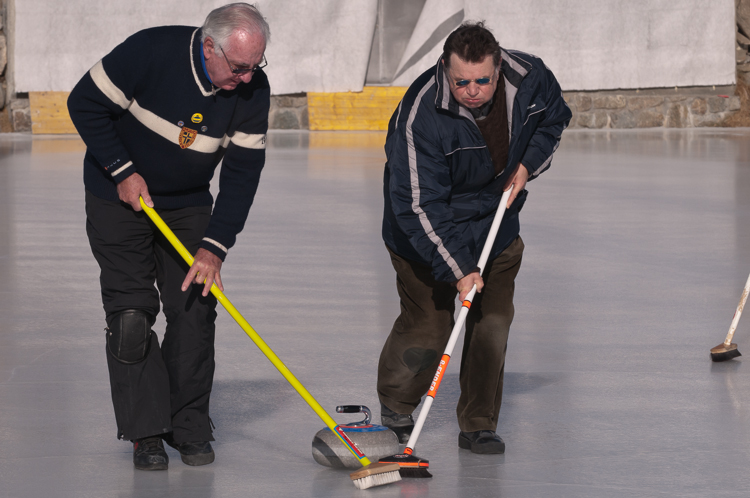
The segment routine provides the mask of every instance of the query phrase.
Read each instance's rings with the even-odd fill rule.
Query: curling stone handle
[[[367,406],[361,405],[342,405],[336,407],[336,413],[364,413],[365,417],[363,421],[346,425],[350,426],[358,426],[369,425],[371,420],[371,410]]]

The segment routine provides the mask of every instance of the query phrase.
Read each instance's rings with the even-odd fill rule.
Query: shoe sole
[[[458,444],[460,448],[469,450],[473,453],[478,454],[504,454],[505,448],[505,443],[487,443],[475,445],[467,438],[460,434],[459,433]]]
[[[215,458],[215,452],[210,453],[194,455],[181,455],[181,459],[186,465],[193,466],[200,466],[209,464],[214,462]]]
[[[461,434],[459,434],[458,441],[459,448],[471,450],[471,441],[466,438]]]
[[[144,466],[134,465],[136,470],[149,471],[168,470],[168,465],[169,464],[166,463],[162,464],[154,464],[146,466]]]

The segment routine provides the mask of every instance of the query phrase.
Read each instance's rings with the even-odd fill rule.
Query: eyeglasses
[[[454,82],[455,86],[460,88],[461,87],[465,87],[469,85],[472,81],[476,83],[481,86],[488,85],[493,79],[488,77],[482,77],[484,78],[479,78],[471,80],[459,80]]]
[[[237,75],[243,75],[249,73],[253,73],[267,66],[267,61],[264,54],[261,63],[251,68],[247,67],[234,67],[229,61],[222,47],[219,44],[219,47],[222,52],[223,56],[229,67],[232,74]]]

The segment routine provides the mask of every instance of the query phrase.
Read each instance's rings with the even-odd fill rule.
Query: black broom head
[[[721,362],[730,360],[737,357],[741,356],[741,354],[737,348],[737,344],[733,343],[728,346],[723,343],[711,349],[711,358],[713,362]]]

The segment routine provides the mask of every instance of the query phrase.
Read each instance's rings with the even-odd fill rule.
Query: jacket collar
[[[190,59],[192,72],[195,82],[203,95],[207,97],[209,96],[216,95],[218,89],[211,84],[203,70],[201,59],[201,29],[197,28],[192,35],[190,43]]]
[[[531,64],[517,56],[508,52],[501,48],[501,73],[505,79],[505,83],[506,103],[509,110],[513,108],[513,104],[515,97],[522,82],[531,69]],[[436,99],[435,103],[437,108],[462,116],[474,121],[474,119],[470,111],[459,103],[453,96],[451,92],[447,74],[444,67],[441,55],[437,62],[435,78],[436,84]]]

